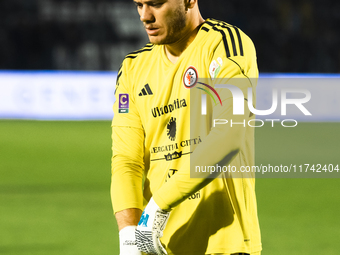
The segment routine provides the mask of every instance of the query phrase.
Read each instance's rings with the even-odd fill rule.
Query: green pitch
[[[0,121],[0,254],[16,254],[21,255],[32,254],[91,255],[95,254],[108,255],[119,255],[117,227],[112,213],[109,190],[110,180],[110,122],[49,122],[27,121]],[[338,254],[340,249],[338,238],[340,234],[339,206],[340,196],[339,187],[340,179],[319,179],[257,179],[258,208],[263,240],[264,255]],[[336,163],[340,164],[338,144],[340,123],[302,123],[293,129],[263,127],[257,129],[256,163],[284,164],[317,163],[323,164]]]

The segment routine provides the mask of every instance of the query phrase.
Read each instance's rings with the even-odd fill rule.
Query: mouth
[[[150,35],[154,36],[158,34],[159,30],[159,28],[147,27],[145,28],[148,35]]]

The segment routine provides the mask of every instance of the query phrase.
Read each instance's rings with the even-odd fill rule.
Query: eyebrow
[[[147,4],[147,5],[151,4],[160,3],[167,2],[164,0],[148,0],[150,1],[146,1],[143,3],[142,4]],[[132,1],[136,4],[140,4],[142,3],[140,1],[136,0]]]

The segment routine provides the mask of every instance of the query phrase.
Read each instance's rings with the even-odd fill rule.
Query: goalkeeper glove
[[[119,231],[120,249],[120,255],[142,255],[142,254],[138,249],[136,244],[135,235],[136,226],[128,226]]]
[[[148,254],[159,255],[167,255],[165,248],[161,245],[160,239],[163,235],[163,231],[169,218],[170,212],[161,209],[152,198],[151,198],[142,215],[137,227],[136,232],[136,241],[138,249],[143,252]]]

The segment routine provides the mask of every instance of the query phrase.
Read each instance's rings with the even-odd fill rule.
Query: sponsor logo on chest
[[[151,111],[154,118],[160,117],[164,115],[168,114],[176,110],[187,107],[187,104],[185,99],[175,99],[173,102],[173,103],[163,106],[153,108]]]

